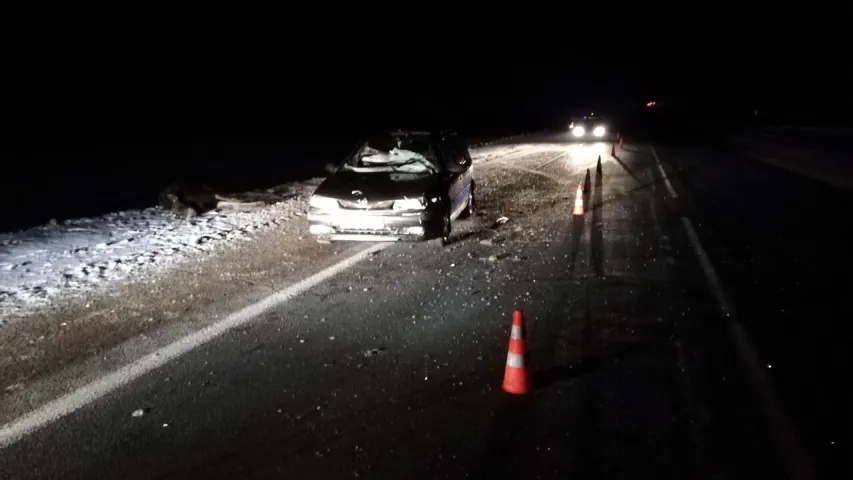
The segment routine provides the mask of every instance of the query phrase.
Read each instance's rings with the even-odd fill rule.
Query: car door
[[[453,162],[466,167],[464,171],[458,174],[454,179],[455,198],[456,200],[454,213],[458,215],[466,208],[470,190],[473,186],[472,182],[473,178],[473,163],[464,140],[457,134],[454,133],[448,136],[448,142],[453,153]]]
[[[466,198],[464,189],[465,185],[464,179],[465,177],[464,173],[456,173],[445,169],[444,174],[448,198],[450,205],[450,212],[452,219],[458,217],[465,205]],[[445,136],[440,143],[443,158],[446,163],[460,163],[464,161],[464,157],[461,153],[458,148],[454,148],[453,142]]]
[[[466,142],[462,137],[457,135],[457,144],[467,168],[463,175],[463,188],[468,189],[474,188],[473,183],[474,183],[473,172],[473,160],[471,156]]]

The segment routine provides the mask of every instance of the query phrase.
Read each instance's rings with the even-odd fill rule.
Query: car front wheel
[[[439,247],[444,247],[450,243],[451,227],[451,221],[449,213],[445,213],[442,218],[441,223],[439,227],[438,237],[433,239],[430,241],[434,246]]]
[[[469,189],[468,199],[466,207],[461,216],[464,218],[469,218],[474,216],[476,211],[476,200],[475,185],[472,183]]]

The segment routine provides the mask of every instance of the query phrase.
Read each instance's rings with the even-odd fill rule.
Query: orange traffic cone
[[[619,132],[617,130],[616,135],[616,139],[620,139],[621,137]]]
[[[599,175],[602,171],[601,158],[600,154],[598,157],[596,168],[597,173],[599,173]]]
[[[582,189],[581,185],[579,185],[576,193],[576,197],[574,205],[573,215],[578,216],[583,216],[584,214],[583,196]]]
[[[619,144],[620,150],[624,149],[624,139],[622,139],[624,138],[620,139],[620,143]]]
[[[611,152],[611,156],[616,156],[616,148],[615,144],[612,144]]]
[[[583,186],[583,192],[586,193],[591,191],[591,178],[589,169],[587,169],[585,178]]]
[[[526,356],[526,343],[524,337],[523,311],[519,309],[514,310],[508,353],[505,370],[505,374],[502,387],[504,391],[515,394],[526,394],[529,390],[529,375],[525,364]]]

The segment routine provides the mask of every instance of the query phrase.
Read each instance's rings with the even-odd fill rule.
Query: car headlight
[[[393,210],[423,210],[426,205],[424,199],[420,198],[413,199],[408,199],[398,200],[394,202],[393,206]]]
[[[593,130],[593,134],[598,137],[600,137],[604,135],[605,133],[605,127],[603,126],[598,126]]]
[[[572,133],[577,137],[583,136],[585,133],[585,128],[581,126],[577,126],[573,128]]]
[[[309,207],[324,210],[334,210],[339,208],[338,202],[335,198],[330,198],[317,195],[313,195],[309,201]]]

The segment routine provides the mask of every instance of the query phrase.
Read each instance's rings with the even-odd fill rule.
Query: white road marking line
[[[689,218],[681,215],[680,220],[687,234],[719,309],[727,324],[727,332],[731,337],[738,355],[748,375],[753,392],[760,404],[776,448],[781,452],[788,473],[792,479],[803,480],[813,480],[814,470],[811,461],[796,436],[790,418],[777,394],[765,369],[758,360],[759,356],[743,326],[737,320],[734,307],[722,286],[721,282]],[[672,198],[678,197],[667,177],[654,147],[652,151]]]
[[[672,198],[678,198],[678,195],[674,189],[667,175],[657,154],[656,149],[652,145],[651,150],[653,155],[655,159],[659,170],[661,174],[667,188]]]
[[[537,168],[542,168],[570,153],[570,152],[571,151],[567,150],[552,158],[537,166]]]
[[[688,431],[697,465],[708,465],[705,443],[700,432],[706,425],[706,406],[698,400],[691,385],[691,374],[694,368],[685,349],[685,328],[680,319],[676,321],[676,329],[678,337],[676,344],[679,369],[681,373],[681,384],[682,395],[692,419],[688,424]],[[650,184],[654,194],[650,200],[651,215],[654,225],[654,229],[657,239],[660,257],[665,259],[671,255],[669,240],[664,238],[663,229],[657,213],[657,203],[656,199],[658,187],[654,181]],[[663,272],[663,277],[671,279],[664,262],[660,267]],[[653,171],[648,173],[653,176]]]
[[[680,220],[686,231],[722,315],[727,321],[727,330],[745,367],[755,394],[763,407],[762,411],[770,428],[777,447],[782,454],[791,478],[805,480],[814,478],[812,465],[795,435],[789,417],[775,391],[765,369],[758,361],[759,357],[746,332],[736,318],[734,309],[723,289],[718,276],[703,247],[689,218],[682,216]]]
[[[286,302],[359,263],[370,255],[389,247],[391,243],[379,243],[371,246],[323,270],[238,311],[207,327],[177,340],[152,353],[107,374],[100,378],[11,421],[0,428],[0,449],[19,441],[27,435],[93,402],[193,350],[217,338],[230,330],[248,323],[263,313]]]

